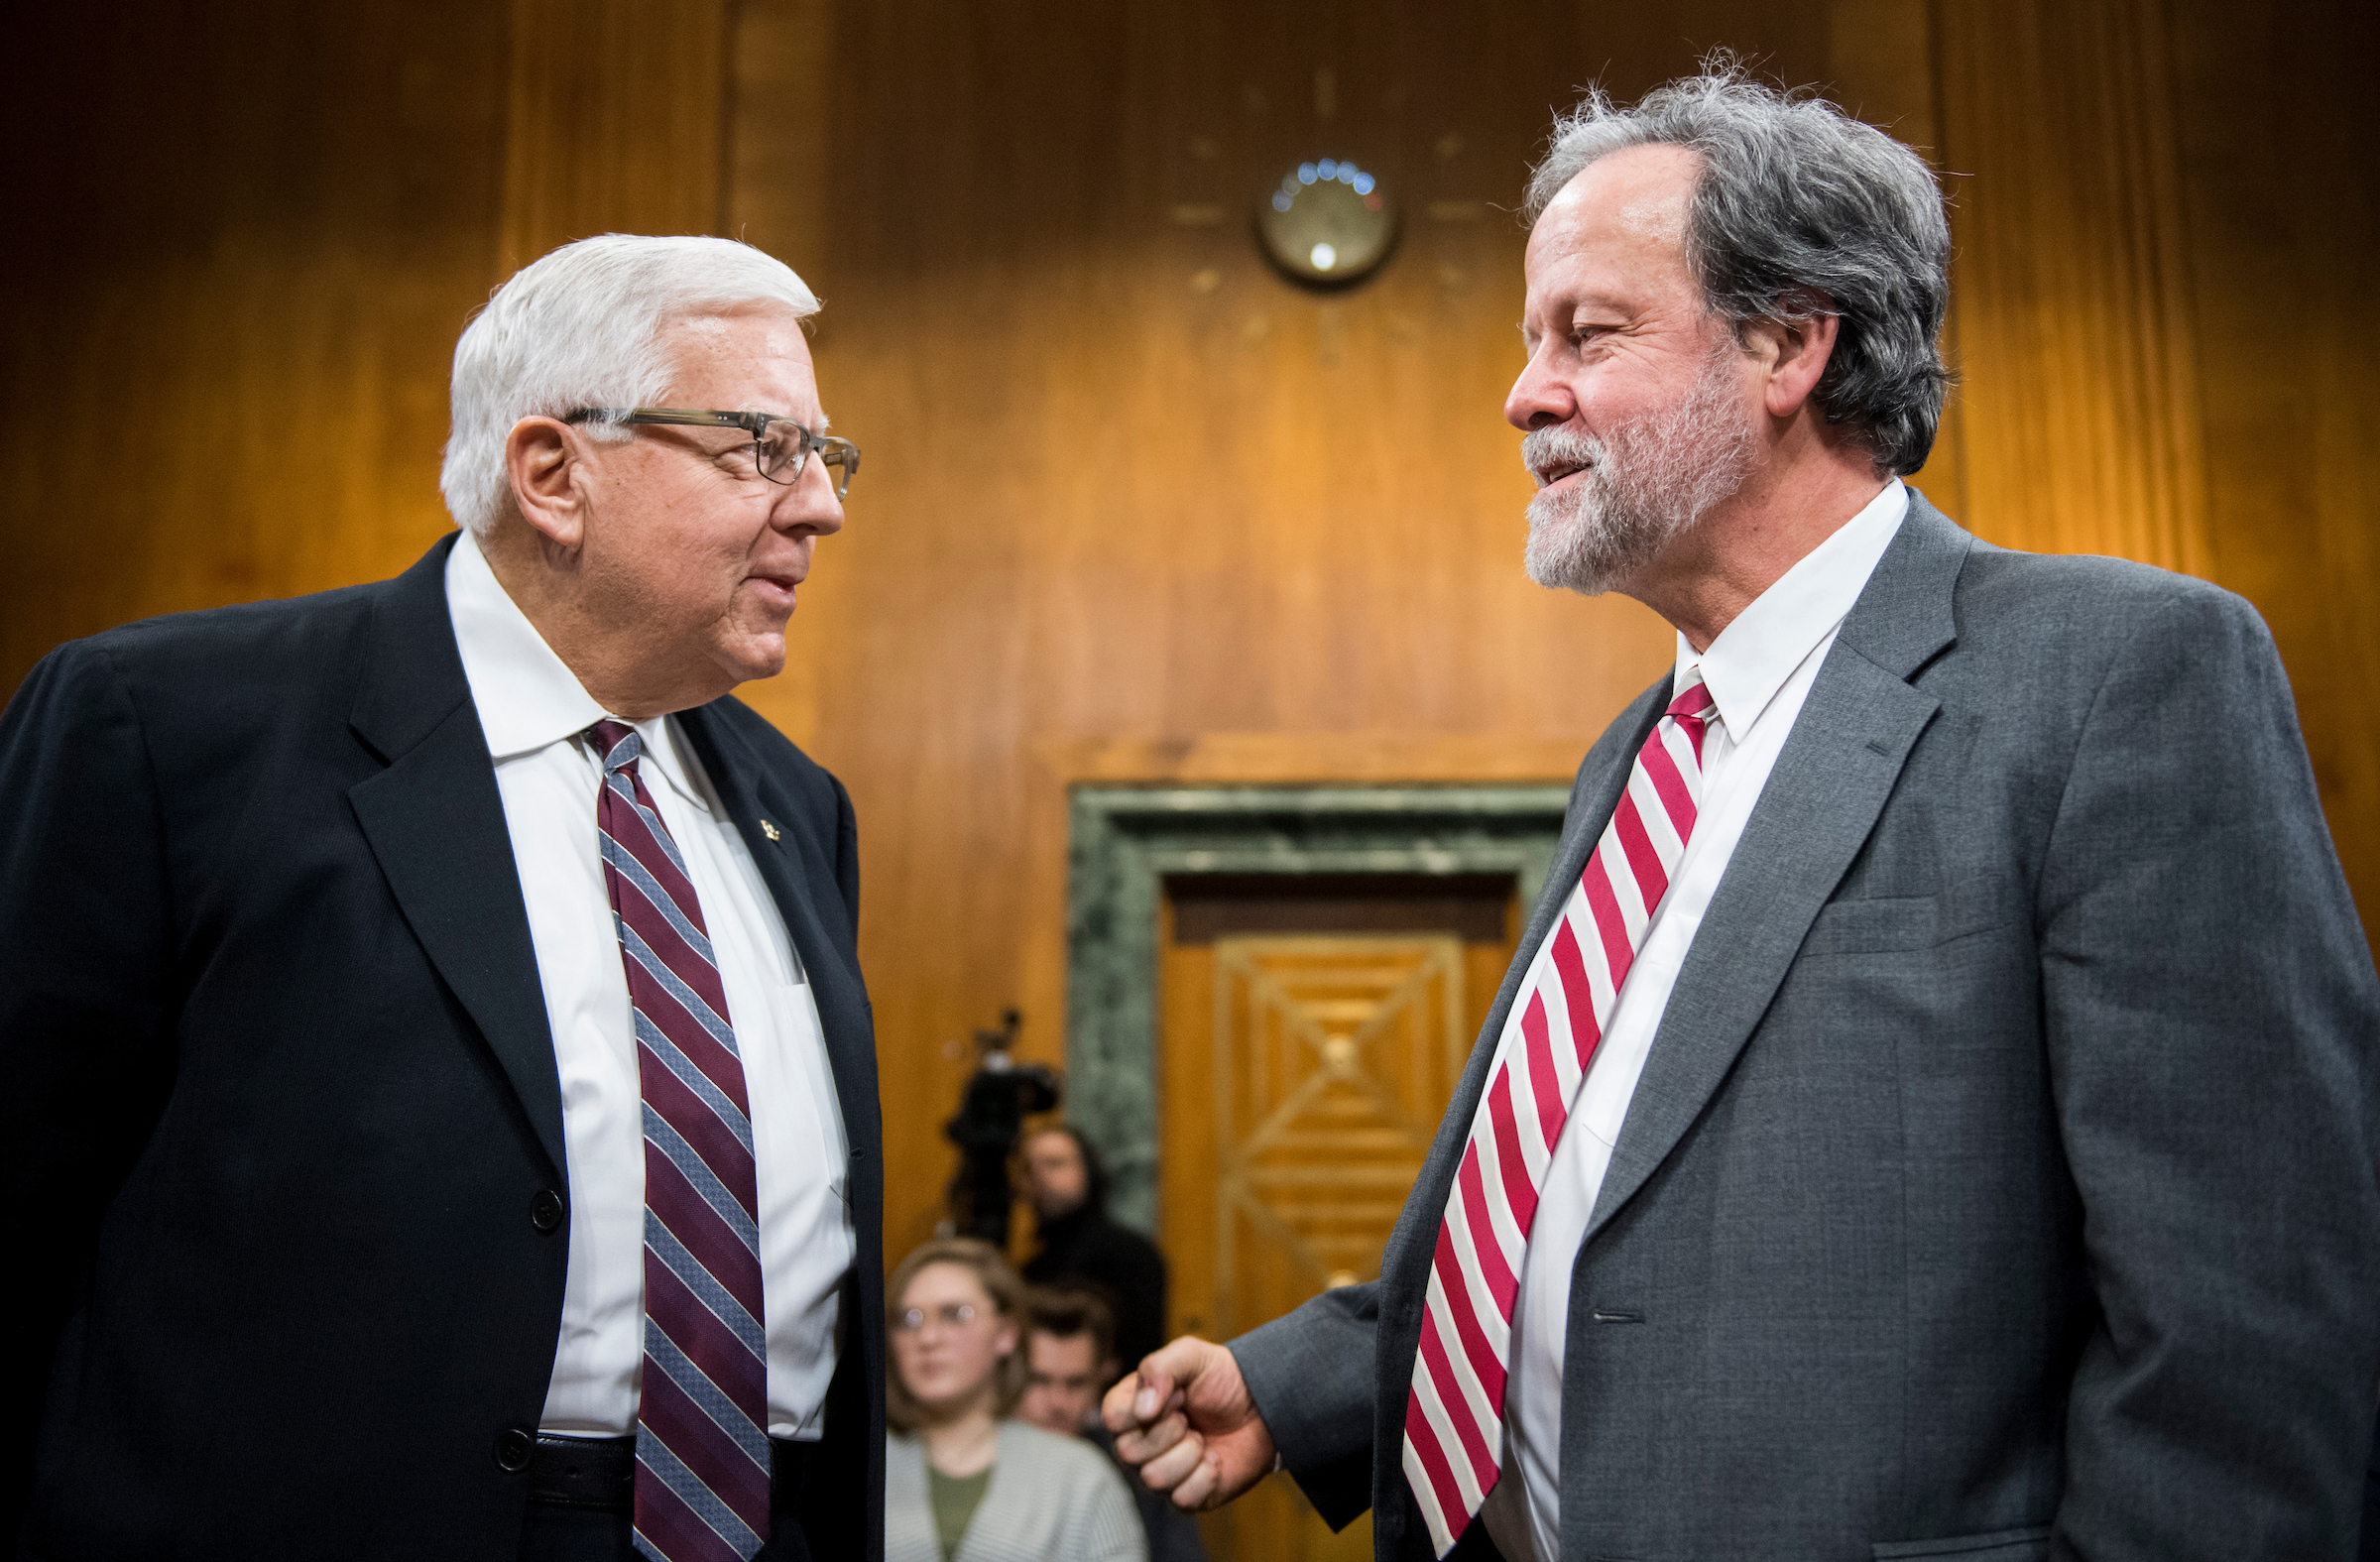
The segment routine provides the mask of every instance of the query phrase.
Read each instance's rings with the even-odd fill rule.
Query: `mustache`
[[[1547,474],[1559,468],[1575,468],[1599,465],[1607,460],[1607,448],[1604,441],[1557,425],[1532,430],[1524,436],[1521,447],[1522,462],[1542,487],[1548,480]]]

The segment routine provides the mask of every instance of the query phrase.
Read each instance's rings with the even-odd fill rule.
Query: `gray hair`
[[[652,405],[663,399],[674,371],[666,328],[691,317],[758,307],[778,307],[798,320],[818,311],[818,300],[794,272],[764,252],[736,241],[712,237],[649,237],[612,234],[565,244],[513,275],[466,327],[457,343],[451,379],[451,422],[439,486],[456,523],[484,537],[503,513],[511,490],[504,451],[511,428],[527,416],[560,417],[577,410]],[[591,422],[587,431],[599,438],[625,437],[627,430]]]
[[[1665,84],[1623,109],[1599,89],[1556,123],[1548,152],[1531,173],[1523,209],[1531,223],[1578,174],[1601,157],[1634,146],[1670,144],[1700,153],[1703,166],[1688,205],[1686,258],[1710,307],[1741,334],[1746,322],[1836,316],[1840,336],[1813,400],[1828,421],[1854,428],[1880,471],[1906,475],[1921,468],[1933,444],[1950,378],[1937,341],[1947,305],[1950,233],[1942,193],[1932,170],[1914,151],[1821,99],[1769,88],[1724,52],[1705,60],[1702,73]]]

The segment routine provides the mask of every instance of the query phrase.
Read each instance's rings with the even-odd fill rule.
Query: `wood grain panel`
[[[2336,0],[2301,0],[2249,9],[2191,0],[2175,6],[2171,29],[2177,100],[2194,108],[2180,117],[2181,215],[2189,241],[2189,283],[2201,376],[2214,579],[2250,598],[2268,619],[2293,680],[2308,746],[2335,839],[2369,932],[2380,925],[2380,400],[2364,349],[2371,300],[2380,294],[2380,178],[2369,62],[2380,48],[2380,9]]]
[[[1496,412],[1512,369],[1520,234],[1499,218],[1552,110],[1597,73],[1624,95],[1685,68],[1711,44],[1731,44],[1789,81],[1821,84],[1961,172],[1954,349],[1968,375],[1922,485],[1988,535],[2031,547],[2101,549],[2203,571],[2216,559],[2180,140],[2164,11],[2141,2],[2102,15],[2040,0],[2004,28],[1984,10],[1911,0],[1500,8],[1451,35],[1412,9],[1030,6],[995,27],[959,6],[834,8],[828,104],[795,90],[737,105],[738,167],[763,143],[823,148],[829,195],[774,231],[829,301],[817,348],[827,405],[875,452],[847,534],[826,545],[797,626],[787,692],[756,694],[851,782],[865,819],[869,914],[864,935],[888,1066],[895,1229],[926,1214],[948,1154],[932,1131],[962,1072],[941,1045],[1012,1000],[1028,1011],[1027,1050],[1061,1056],[1064,786],[1088,779],[1401,780],[1564,774],[1604,720],[1661,665],[1668,637],[1635,607],[1539,593],[1513,567],[1526,489]],[[1281,162],[1337,148],[1401,180],[1409,222],[1386,272],[1356,293],[1317,297],[1280,282],[1255,257],[1238,215]],[[2375,735],[2366,711],[2316,752],[2335,812]],[[792,33],[815,9],[753,3],[738,25]],[[2221,516],[2225,536],[2265,525],[2263,498]],[[2368,510],[2323,539],[2349,566]],[[2368,864],[2380,848],[2349,828],[2342,840]],[[2370,595],[2351,567],[2331,589]]]
[[[728,185],[724,193],[727,233],[780,258],[817,290],[817,261],[833,218],[833,197],[839,181],[829,159],[826,136],[835,63],[835,8],[830,0],[752,0],[738,7],[729,40]],[[809,747],[816,737],[818,680],[804,616],[795,622],[784,671],[774,679],[748,686],[743,697],[797,744]],[[835,300],[827,297],[828,311],[810,321],[813,339],[828,328]]]
[[[1328,777],[1403,768],[1395,757],[1451,742],[1496,773],[1565,777],[1603,723],[1650,679],[1668,653],[1669,633],[1636,605],[1543,593],[1517,569],[1528,484],[1499,409],[1517,359],[1520,230],[1497,211],[1582,67],[1544,45],[1575,25],[1566,6],[1493,7],[1450,31],[1429,8],[1274,10],[1239,3],[1156,9],[1026,5],[994,21],[964,5],[926,1],[837,10],[828,151],[831,223],[803,270],[829,301],[816,349],[825,405],[870,454],[846,533],[824,544],[795,629],[795,654],[816,682],[814,751],[850,782],[862,816],[866,957],[886,1063],[890,1230],[908,1230],[937,1194],[949,1153],[935,1134],[965,1068],[942,1045],[1012,1001],[1026,1012],[1025,1050],[1062,1056],[1064,782],[1038,755],[1176,755],[1196,769],[1237,748],[1246,773],[1329,751]],[[1340,296],[1302,292],[1266,269],[1246,232],[1253,198],[1295,158],[1346,154],[1377,168],[1402,190],[1409,225],[1377,282]],[[771,105],[749,104],[737,122],[762,135]],[[1177,209],[1221,206],[1227,221],[1179,221]]]
[[[1436,1119],[1466,1056],[1462,947],[1454,938],[1244,937],[1221,939],[1214,948],[1216,1000],[1207,1036],[1166,1039],[1206,1058],[1220,1172],[1212,1194],[1217,1224],[1210,1306],[1225,1337],[1289,1310],[1323,1289],[1377,1278],[1380,1253],[1435,1133]],[[1366,1555],[1371,1545],[1368,1521],[1334,1536],[1289,1483],[1276,1481],[1230,1511],[1232,1556],[1295,1562]],[[1198,1113],[1177,1096],[1175,1131],[1194,1131]]]
[[[892,1230],[927,1215],[948,1164],[936,1133],[964,1068],[942,1045],[1020,1002],[1033,1055],[1062,1054],[1064,788],[1077,780],[1554,780],[1666,658],[1668,634],[1640,608],[1539,592],[1517,570],[1526,483],[1497,408],[1515,368],[1521,236],[1505,212],[1551,113],[1596,75],[1632,94],[1726,43],[1789,81],[1825,85],[1959,172],[1954,345],[1967,377],[1923,487],[1993,539],[2119,553],[2210,572],[2265,611],[2295,679],[2319,781],[2357,894],[2380,908],[2379,396],[2356,351],[2380,243],[2370,130],[2371,7],[2308,0],[2248,11],[2201,0],[1800,0],[1524,1],[1446,22],[1436,7],[1208,0],[1166,8],[1034,0],[993,16],[950,0],[670,0],[666,3],[186,7],[136,0],[101,29],[56,8],[20,19],[0,109],[16,147],[0,433],[0,688],[60,640],[151,613],[316,589],[393,574],[446,529],[435,486],[453,337],[510,261],[584,231],[741,231],[794,264],[828,301],[815,342],[828,407],[870,453],[846,534],[826,543],[793,630],[789,672],[748,696],[851,781],[864,820],[867,954],[888,1083]],[[1257,261],[1241,215],[1289,159],[1353,154],[1404,191],[1408,225],[1377,282],[1343,296],[1300,292]]]
[[[726,0],[514,0],[497,281],[562,243],[606,232],[704,234],[721,231],[727,156],[729,10]]]
[[[1943,0],[1944,134],[1962,177],[1954,181],[1966,470],[1966,525],[1993,541],[2039,551],[2111,553],[2204,575],[2211,565],[2193,310],[2188,290],[2173,84],[2162,0]]]
[[[4,258],[13,293],[42,306],[11,311],[0,464],[14,566],[0,582],[0,680],[10,686],[56,642],[148,614],[328,588],[397,573],[449,527],[436,487],[453,342],[471,311],[519,261],[587,231],[710,231],[720,221],[726,42],[725,2],[580,7],[522,1],[510,13],[453,5],[315,7],[284,1],[211,13],[154,2],[115,12],[106,30],[57,16],[35,19],[17,60],[42,62],[43,76],[7,94],[16,146],[41,149],[21,167],[23,237]]]
[[[454,335],[489,287],[504,122],[505,24],[470,4],[364,1],[337,10],[279,1],[223,9],[140,2],[111,10],[104,27],[79,12],[32,12],[11,22],[11,237],[0,253],[8,295],[0,466],[9,566],[0,573],[0,688],[9,688],[57,642],[155,613],[323,589],[389,575],[411,563],[448,525],[435,487]]]
[[[1940,96],[1941,47],[1933,0],[1831,0],[1826,15],[1828,55],[1824,91],[1832,100],[1918,150],[1941,175],[1949,169],[1944,148]],[[1967,508],[1964,398],[1955,390],[1946,403],[1934,446],[1923,469],[1910,480],[1952,516],[1964,517]],[[1944,356],[1954,365],[1961,361],[1958,324],[1964,293],[1955,285],[1943,335]]]
[[[1511,955],[1516,918],[1494,940],[1467,941],[1448,935],[1238,934],[1199,944],[1176,938],[1169,904],[1162,958],[1162,1082],[1167,1102],[1161,1157],[1163,1241],[1173,1266],[1173,1326],[1219,1340],[1292,1308],[1326,1287],[1375,1278],[1380,1253]],[[1202,1522],[1217,1558],[1317,1561],[1369,1555],[1368,1519],[1333,1535],[1290,1481],[1279,1477]]]
[[[2372,158],[2346,152],[2372,140],[2363,65],[2380,31],[2368,7],[2303,0],[2250,13],[2204,0],[2025,0],[2010,6],[1941,0],[1939,15],[1944,132],[1957,180],[1958,295],[1969,525],[1986,538],[2017,547],[2115,554],[2204,575],[2245,594],[2268,619],[2297,687],[2301,717],[2334,838],[2369,926],[2380,911],[2380,643],[2365,628],[2380,592],[2380,493],[2368,454],[2380,432],[2380,393],[2349,360],[2374,284],[2380,184]]]

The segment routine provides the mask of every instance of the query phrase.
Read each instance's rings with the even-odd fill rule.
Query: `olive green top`
[[[962,1478],[946,1476],[929,1462],[926,1470],[929,1502],[944,1562],[948,1562],[954,1556],[967,1528],[989,1486],[993,1467],[989,1466],[974,1475]]]

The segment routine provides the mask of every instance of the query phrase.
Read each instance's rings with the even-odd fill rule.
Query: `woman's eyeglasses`
[[[978,1309],[967,1303],[946,1303],[933,1310],[910,1308],[894,1314],[892,1321],[895,1328],[904,1333],[920,1332],[928,1321],[934,1321],[949,1329],[958,1329],[970,1324],[979,1316]]]

